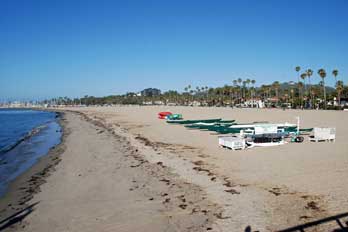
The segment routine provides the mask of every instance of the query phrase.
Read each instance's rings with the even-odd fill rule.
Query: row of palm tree
[[[242,102],[247,96],[253,98],[254,94],[255,86],[256,81],[249,79],[243,80],[239,78],[232,81],[232,85],[226,85],[222,87],[210,88],[207,86],[193,88],[190,84],[184,88],[184,95],[191,96],[187,99],[192,101],[196,100],[200,101],[203,100],[207,101],[211,100],[208,96],[219,96],[218,100],[215,99],[215,102],[222,102],[223,96],[230,96],[230,102]]]
[[[296,65],[295,70],[298,74],[298,87],[299,91],[301,94],[300,99],[301,97],[301,105],[303,102],[303,85],[304,85],[305,92],[308,93],[309,101],[311,102],[311,106],[313,106],[313,100],[314,102],[312,87],[311,81],[311,77],[313,74],[313,69],[308,69],[306,70],[301,74],[300,75],[301,67]],[[327,77],[327,73],[325,69],[322,68],[317,71],[318,76],[322,79],[319,83],[320,86],[322,86],[323,96],[324,109],[328,108],[327,107],[327,101],[325,79]],[[338,102],[339,106],[340,104],[341,92],[342,92],[343,88],[343,82],[341,81],[337,81],[338,72],[337,68],[332,71],[332,76],[334,77],[335,81],[335,86],[337,94]],[[306,88],[306,85],[306,79],[308,79],[308,84]],[[303,83],[300,81],[300,77],[303,81]]]
[[[297,73],[297,83],[292,81],[284,83],[276,81],[270,84],[264,84],[258,87],[255,86],[256,80],[247,78],[246,79],[238,78],[231,81],[230,85],[226,85],[214,88],[206,86],[201,86],[192,87],[192,85],[187,85],[182,93],[175,90],[170,90],[155,96],[140,96],[132,91],[122,95],[117,95],[102,97],[85,96],[81,98],[71,99],[66,97],[53,99],[49,101],[53,104],[73,105],[77,105],[81,104],[86,105],[123,104],[140,104],[171,103],[181,105],[189,105],[198,104],[196,105],[224,106],[228,105],[235,106],[248,104],[253,107],[256,100],[262,100],[270,105],[277,106],[290,103],[295,108],[304,108],[306,103],[311,108],[319,104],[318,99],[324,99],[321,104],[321,108],[327,109],[327,99],[331,100],[336,96],[340,105],[341,96],[348,97],[348,86],[344,86],[342,81],[337,80],[338,70],[333,70],[332,74],[335,79],[335,91],[333,92],[331,87],[329,92],[326,91],[325,79],[328,73],[323,69],[319,69],[317,73],[321,81],[317,84],[312,84],[314,71],[310,69],[305,70],[301,73],[301,67],[297,66],[295,70]]]

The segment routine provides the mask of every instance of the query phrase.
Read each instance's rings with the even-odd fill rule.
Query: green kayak
[[[191,129],[208,130],[214,130],[216,128],[225,128],[235,124],[236,123],[226,123],[222,124],[218,123],[214,125],[197,125],[195,124],[185,125],[185,127]]]
[[[204,119],[200,120],[169,120],[165,121],[168,123],[175,124],[186,124],[203,123],[212,123],[221,121],[223,119]]]
[[[183,119],[182,114],[170,114],[172,115],[168,115],[166,116],[167,120],[182,120]]]
[[[299,130],[301,132],[312,132],[313,130],[313,128],[304,128]]]

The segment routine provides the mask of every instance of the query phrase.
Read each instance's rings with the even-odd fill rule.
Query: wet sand
[[[23,173],[10,183],[6,192],[5,195],[0,198],[0,230],[10,231],[14,231],[20,227],[15,222],[32,209],[30,200],[32,199],[35,194],[41,191],[40,186],[46,182],[46,178],[54,172],[56,165],[61,161],[60,156],[65,150],[65,141],[70,132],[66,127],[66,120],[64,114],[60,113],[59,120],[63,133],[62,132],[61,144],[51,148],[47,155],[43,156],[29,169]],[[9,219],[11,220],[4,220]]]

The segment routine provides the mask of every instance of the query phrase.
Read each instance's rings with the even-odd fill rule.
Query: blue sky
[[[295,66],[300,65],[303,69],[310,68],[314,69],[325,68],[329,74],[335,68],[339,69],[339,78],[348,83],[348,0],[312,0],[216,1],[160,0],[156,1],[58,0],[1,0],[0,8],[0,100],[13,99],[39,99],[60,96],[76,97],[86,95],[102,96],[140,90],[146,87],[157,87],[163,90],[174,89],[181,90],[189,84],[196,86],[217,86],[231,83],[233,79],[242,78],[255,79],[257,84],[271,83],[275,80],[285,81],[296,80]],[[327,81],[329,85],[333,85],[333,78],[329,75]],[[318,83],[319,77],[315,74],[313,80]]]

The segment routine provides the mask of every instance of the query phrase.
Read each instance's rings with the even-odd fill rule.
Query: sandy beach
[[[92,118],[115,130],[119,130],[134,143],[144,144],[143,150],[151,148],[162,154],[155,158],[172,168],[173,172],[199,186],[206,192],[211,200],[223,208],[224,219],[217,219],[214,225],[215,231],[243,230],[249,225],[257,230],[266,231],[273,231],[344,212],[348,209],[346,180],[348,163],[347,150],[348,118],[345,111],[314,111],[263,109],[198,108],[192,107],[124,107],[81,108],[79,111]],[[169,125],[157,118],[157,112],[168,110],[177,113],[182,113],[186,119],[209,118],[215,118],[234,119],[238,122],[244,122],[263,121],[296,123],[296,115],[301,117],[301,127],[337,127],[337,138],[335,143],[314,143],[307,141],[301,144],[288,144],[280,147],[260,148],[234,152],[220,148],[217,142],[217,137],[214,133],[195,130],[189,130],[179,125]],[[230,189],[236,190],[228,192],[224,191]],[[138,138],[146,138],[145,142]]]
[[[348,0],[324,1],[257,0],[239,1],[86,1],[2,0],[0,4],[1,13],[0,62],[0,232],[254,232],[348,232],[348,14]]]
[[[24,231],[201,231],[248,231],[248,225],[254,231],[275,231],[348,211],[347,189],[348,165],[347,149],[348,120],[347,112],[331,111],[315,111],[259,109],[201,108],[195,107],[121,106],[108,107],[66,108],[64,129],[69,131],[63,144],[64,148],[60,156],[61,161],[55,166],[56,170],[46,177],[40,189],[26,205],[37,203],[31,213],[12,229]],[[266,121],[296,123],[296,115],[301,117],[301,127],[328,126],[337,128],[335,143],[326,142],[318,143],[306,141],[300,144],[287,144],[279,147],[259,148],[241,151],[226,150],[218,146],[218,135],[211,132],[187,129],[179,125],[170,125],[156,118],[158,111],[168,111],[182,114],[187,119],[214,118],[234,119],[238,122]],[[332,230],[338,226],[333,223],[321,225],[310,231],[327,231],[327,225]]]
[[[55,171],[45,177],[41,183],[35,186],[39,193],[30,196],[31,200],[21,204],[22,208],[15,208],[12,213],[34,204],[33,211],[23,217],[21,222],[9,227],[4,226],[4,230],[25,231],[202,231],[210,228],[214,218],[221,213],[221,209],[210,201],[198,186],[182,180],[174,174],[161,162],[151,163],[144,159],[141,151],[132,145],[123,137],[117,135],[96,122],[88,121],[76,114],[67,113],[65,117],[65,131],[69,131],[63,143],[64,149],[60,156],[61,161],[56,165]],[[20,187],[17,191],[28,189],[30,185]],[[18,200],[18,196],[12,195],[12,201]]]

